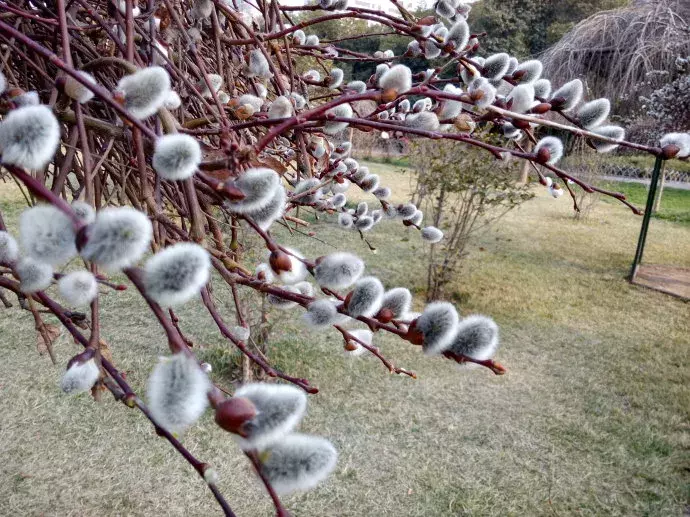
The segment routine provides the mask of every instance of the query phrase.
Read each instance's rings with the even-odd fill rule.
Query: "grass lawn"
[[[315,334],[299,324],[299,311],[270,314],[275,326],[271,356],[276,365],[293,374],[308,377],[322,392],[312,397],[302,430],[331,438],[341,454],[335,474],[316,490],[284,500],[295,516],[661,516],[683,515],[690,506],[690,312],[688,303],[628,284],[624,279],[630,267],[641,220],[620,204],[600,203],[586,222],[573,221],[567,196],[555,201],[539,188],[537,196],[477,238],[451,291],[463,314],[490,313],[501,326],[502,346],[496,358],[509,369],[501,378],[483,369],[460,369],[446,360],[424,358],[417,348],[383,335],[374,339],[395,364],[418,372],[418,380],[390,375],[374,358],[345,359],[336,330]],[[31,315],[15,309],[0,309],[0,333],[3,358],[0,367],[0,515],[220,515],[203,482],[138,413],[108,399],[96,404],[88,396],[64,397],[57,386],[63,365],[79,348],[63,335],[55,347],[61,367],[52,366],[47,356],[38,356]],[[417,233],[395,222],[383,222],[369,237],[378,252],[370,252],[356,234],[336,230],[333,219],[316,221],[307,216],[321,242],[298,235],[290,243],[312,258],[330,252],[333,244],[356,252],[366,260],[369,274],[380,275],[386,287],[405,286],[422,293],[425,249]],[[136,389],[144,393],[148,373],[167,346],[150,313],[131,291],[103,295],[103,330],[116,362]],[[271,516],[271,505],[231,438],[212,424],[209,413],[181,439],[194,454],[215,466],[221,476],[220,487],[239,517]],[[213,363],[215,381],[229,386],[228,363],[237,359],[197,303],[180,310],[180,326],[202,347],[201,354]],[[663,220],[652,220],[645,261],[690,266],[690,226]],[[410,179],[394,166],[370,164],[403,201]],[[13,187],[1,184],[0,205],[10,225],[15,225],[22,201]],[[232,317],[228,292],[218,287],[215,294],[229,321]]]
[[[652,216],[656,218],[680,223],[690,225],[690,190],[685,190],[665,187],[662,196],[660,210]],[[602,187],[612,190],[623,192],[630,201],[638,206],[642,209],[645,207],[649,189],[649,186],[644,184],[628,182],[606,182]],[[615,202],[615,200],[609,199],[608,202]]]

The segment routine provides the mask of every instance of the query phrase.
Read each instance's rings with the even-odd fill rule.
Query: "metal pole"
[[[657,156],[652,174],[651,181],[641,228],[634,260],[632,266],[630,276],[630,281],[633,281],[637,272],[639,266],[642,260],[647,235],[657,188],[658,181],[664,160],[659,156]]]

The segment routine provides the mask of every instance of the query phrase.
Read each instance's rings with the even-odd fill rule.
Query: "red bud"
[[[257,412],[255,405],[248,399],[240,397],[234,397],[220,403],[216,408],[215,421],[220,427],[227,431],[244,436],[242,426],[256,416]]]
[[[378,320],[383,323],[387,323],[391,321],[394,317],[393,313],[390,309],[386,308],[382,308],[377,314],[375,317]]]
[[[551,104],[544,102],[546,103],[541,103],[535,106],[531,109],[531,112],[537,114],[543,114],[551,110],[552,107]]]
[[[662,149],[662,155],[661,155],[664,160],[667,160],[673,158],[680,152],[680,148],[676,145],[672,144],[667,144],[669,145],[665,145]]]
[[[407,334],[403,337],[411,343],[415,345],[421,346],[423,343],[423,335],[420,331],[416,329],[416,319],[410,325]]]
[[[544,147],[543,147],[541,148],[540,148],[536,155],[536,161],[541,164],[544,164],[548,162],[551,157],[551,154],[548,148]]]
[[[279,273],[283,271],[292,271],[292,262],[288,254],[278,249],[272,251],[269,259],[269,263],[274,272]]]

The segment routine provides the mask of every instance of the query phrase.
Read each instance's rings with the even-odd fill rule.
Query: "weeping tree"
[[[553,136],[540,137],[541,128],[556,128],[585,140],[600,153],[623,146],[664,158],[690,155],[690,135],[674,134],[651,146],[626,141],[624,128],[608,124],[609,104],[604,98],[581,104],[583,90],[581,80],[559,75],[553,92],[538,60],[520,62],[506,53],[483,57],[481,34],[473,34],[467,22],[471,6],[452,0],[438,0],[434,15],[418,18],[400,7],[397,16],[326,0],[315,6],[284,7],[275,2],[222,0],[75,1],[3,1],[0,38],[4,52],[0,78],[0,162],[2,173],[20,186],[29,204],[15,228],[8,228],[0,215],[0,289],[17,296],[50,349],[45,313],[55,316],[82,349],[68,363],[60,386],[68,394],[109,390],[116,400],[138,411],[208,484],[224,515],[234,515],[213,465],[196,457],[183,445],[183,434],[210,406],[218,426],[234,436],[281,516],[287,515],[280,494],[313,488],[337,468],[337,451],[327,439],[295,433],[310,395],[319,391],[311,381],[281,371],[251,348],[246,291],[260,293],[272,309],[297,312],[305,325],[341,336],[345,353],[379,361],[388,372],[414,377],[414,371],[395,365],[375,344],[375,334],[388,333],[429,355],[478,364],[499,375],[506,369],[493,359],[498,347],[498,327],[487,315],[461,319],[452,303],[434,300],[419,314],[410,312],[412,294],[405,286],[386,286],[376,277],[364,275],[366,262],[346,249],[323,257],[306,257],[289,242],[307,223],[297,214],[316,213],[345,230],[373,235],[382,219],[418,230],[421,239],[442,242],[444,232],[419,217],[415,206],[390,203],[391,189],[349,155],[353,145],[341,137],[351,131],[386,132],[393,138],[419,138],[471,146],[495,160],[518,159],[530,163],[545,186],[544,168],[575,197],[574,188],[612,196],[639,214],[623,195],[589,185],[558,166],[564,144]],[[164,332],[170,352],[151,372],[145,398],[136,394],[101,344],[107,338],[99,322],[101,292],[134,289]],[[215,380],[210,367],[198,360],[178,307],[199,298],[220,336],[278,383],[247,383],[232,393]],[[374,23],[409,40],[404,56],[440,60],[441,66],[413,74],[390,49],[369,54],[340,47],[338,36],[323,44],[312,30],[321,22],[352,18]],[[337,63],[366,61],[377,65],[372,76],[349,80]],[[226,287],[235,309],[229,315],[219,308],[212,293]],[[370,202],[348,210],[346,193],[358,190],[370,194]],[[251,238],[261,243],[265,259],[259,262],[242,253]],[[294,13],[317,12],[307,21],[293,23]],[[375,109],[363,113],[359,101],[374,101]],[[284,238],[272,230],[279,226],[291,228]],[[304,72],[304,60],[314,65]]]
[[[558,42],[547,50],[542,57],[546,72],[555,77],[583,77],[593,95],[607,96],[619,100],[621,114],[630,114],[638,110],[643,102],[639,96],[648,95],[668,81],[665,74],[675,69],[678,56],[685,57],[690,56],[690,4],[685,0],[633,0],[629,6],[598,13],[579,23]]]

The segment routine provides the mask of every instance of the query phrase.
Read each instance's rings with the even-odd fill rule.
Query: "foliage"
[[[550,2],[539,0],[485,0],[478,2],[473,12],[475,22],[473,26],[477,31],[484,31],[489,34],[483,41],[483,46],[487,54],[499,52],[509,46],[517,56],[524,57],[539,54],[555,43],[579,21],[598,11],[615,8],[625,4],[626,0],[565,0]]]

